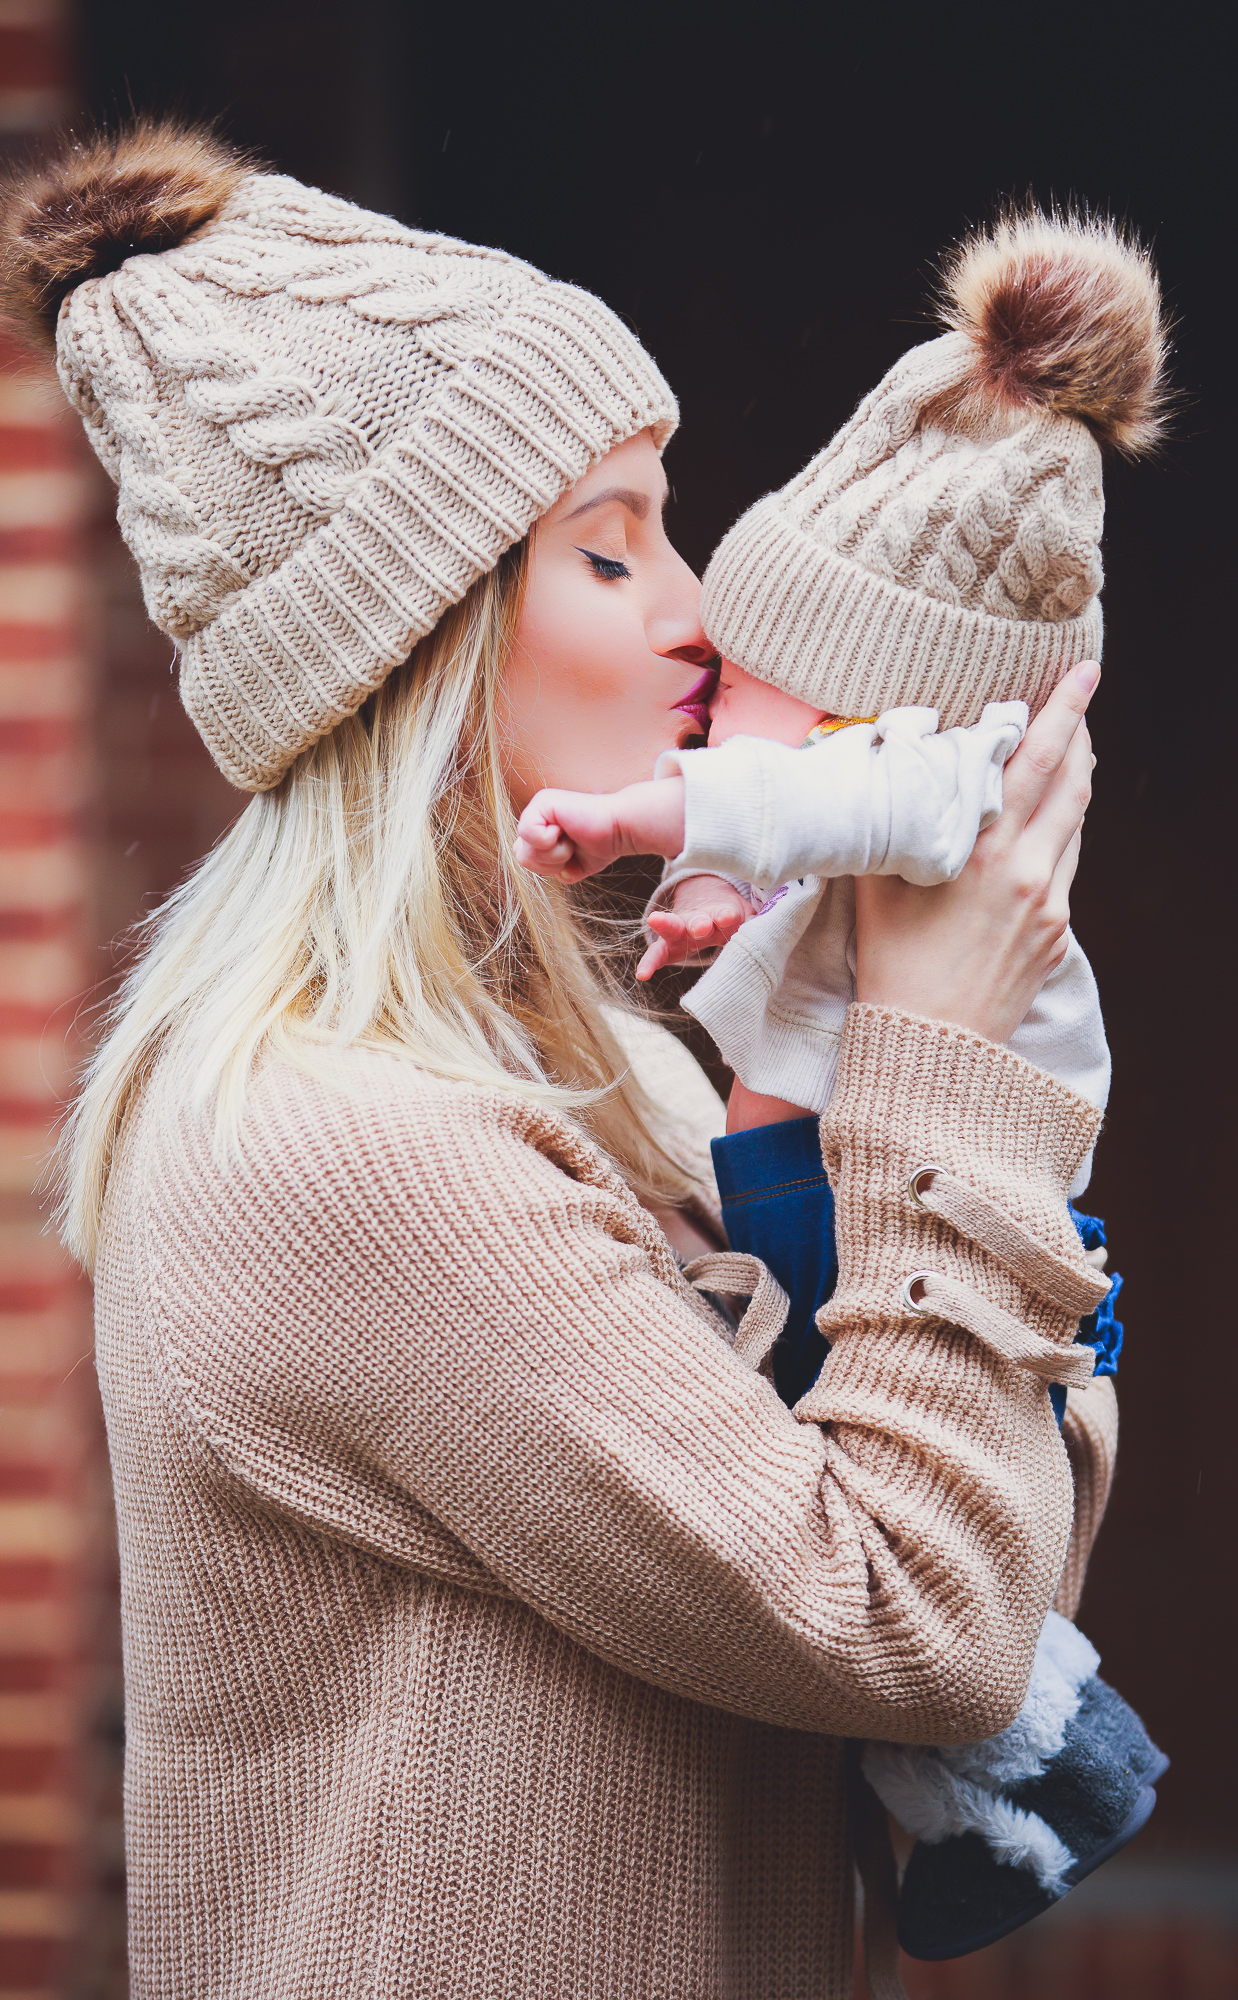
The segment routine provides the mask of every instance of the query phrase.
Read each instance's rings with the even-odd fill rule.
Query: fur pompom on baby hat
[[[118,492],[118,522],[138,565],[148,612],[178,646],[182,699],[223,773],[244,790],[273,786],[299,754],[356,709],[443,615],[608,449],[648,428],[660,449],[678,422],[673,394],[639,342],[601,300],[501,252],[418,231],[253,165],[208,133],[164,121],[64,145],[38,169],[8,182],[0,211],[0,306],[30,333],[54,336],[60,378]]]
[[[943,318],[950,331],[904,355],[822,452],[787,487],[755,504],[723,539],[706,572],[701,619],[717,650],[756,676],[831,714],[868,716],[905,703],[936,706],[944,726],[972,723],[987,702],[1023,698],[1035,712],[1070,666],[1101,653],[1102,445],[1134,456],[1155,442],[1162,424],[1166,343],[1158,283],[1147,254],[1108,221],[1030,211],[1009,214],[992,231],[966,240],[945,266]]]

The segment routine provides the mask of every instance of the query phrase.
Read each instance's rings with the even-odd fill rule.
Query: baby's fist
[[[617,838],[616,816],[612,796],[544,789],[536,794],[520,817],[513,851],[518,864],[531,872],[571,884],[582,880],[608,865],[622,851]]]

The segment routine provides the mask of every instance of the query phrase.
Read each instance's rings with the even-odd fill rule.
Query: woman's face
[[[518,813],[542,786],[605,792],[651,775],[658,755],[708,731],[707,705],[714,688],[713,652],[698,622],[699,582],[668,540],[661,518],[668,487],[652,438],[647,431],[614,448],[540,520],[533,538],[523,611],[505,673],[504,758],[513,803]]]

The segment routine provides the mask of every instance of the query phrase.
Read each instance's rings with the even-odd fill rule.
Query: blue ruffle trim
[[[1081,1321],[1077,1340],[1093,1346],[1096,1351],[1095,1377],[1116,1375],[1124,1334],[1123,1323],[1115,1317],[1115,1303],[1123,1285],[1123,1278],[1115,1272],[1111,1276],[1111,1289],[1096,1310]],[[1107,1245],[1105,1226],[1101,1219],[1084,1214],[1068,1204],[1071,1218],[1078,1232],[1084,1249],[1090,1250]]]

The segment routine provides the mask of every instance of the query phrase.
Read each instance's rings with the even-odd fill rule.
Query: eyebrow
[[[565,518],[571,521],[591,511],[608,504],[620,504],[638,520],[642,521],[647,517],[652,503],[649,495],[637,490],[616,486],[605,489],[593,498],[583,503]]]

